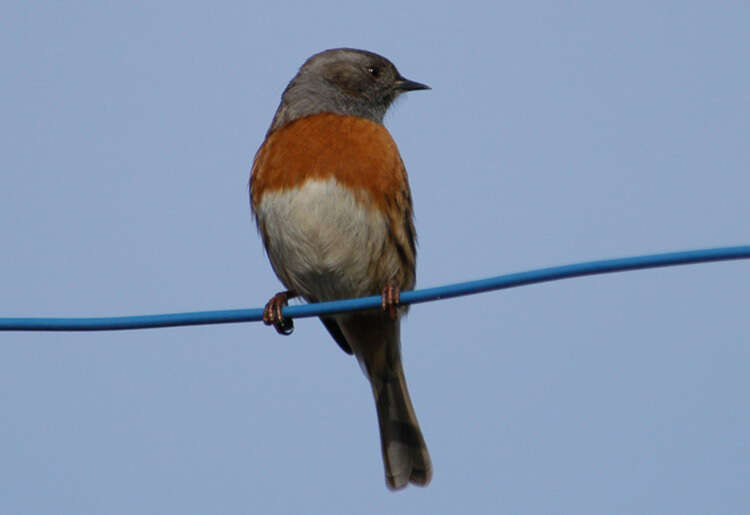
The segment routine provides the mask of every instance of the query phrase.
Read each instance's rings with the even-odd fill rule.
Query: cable
[[[401,304],[412,304],[568,278],[632,270],[709,262],[750,258],[750,246],[730,247],[696,250],[595,261],[547,268],[401,293]],[[263,309],[236,309],[228,310],[136,316],[92,318],[0,318],[0,331],[96,331],[151,328],[261,321]],[[283,314],[290,318],[301,318],[381,307],[381,299],[378,295],[362,298],[284,307]]]

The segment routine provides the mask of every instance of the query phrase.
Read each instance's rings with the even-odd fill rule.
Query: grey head
[[[359,116],[382,124],[385,112],[399,94],[407,91],[429,89],[427,85],[405,79],[388,59],[369,51],[345,48],[327,50],[312,56],[305,62],[286,88],[268,133],[286,124],[302,117],[320,113],[330,113]]]

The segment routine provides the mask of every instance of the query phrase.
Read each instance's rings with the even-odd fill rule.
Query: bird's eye
[[[380,76],[380,70],[378,67],[374,66],[370,66],[368,67],[367,68],[367,72],[374,77],[377,78]]]

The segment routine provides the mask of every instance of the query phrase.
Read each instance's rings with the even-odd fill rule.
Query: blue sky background
[[[102,316],[259,307],[279,288],[251,221],[246,190],[249,168],[286,84],[309,54],[339,45],[369,49],[391,58],[406,77],[432,85],[433,91],[408,94],[386,118],[410,172],[420,243],[418,286],[423,287],[585,260],[750,243],[750,8],[746,2],[532,2],[525,3],[347,2],[3,2],[0,14],[0,316]],[[241,513],[724,513],[745,513],[750,502],[750,357],[748,301],[750,262],[739,261],[589,277],[416,306],[403,326],[404,359],[411,392],[434,462],[435,476],[429,488],[390,493],[384,485],[373,400],[355,360],[341,352],[316,320],[297,321],[295,335],[284,339],[259,323],[104,333],[0,333],[0,514]]]

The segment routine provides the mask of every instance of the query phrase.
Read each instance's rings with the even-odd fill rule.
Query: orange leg
[[[285,318],[282,314],[282,308],[288,304],[288,300],[297,296],[296,292],[290,291],[286,291],[278,293],[271,298],[265,306],[263,313],[263,321],[265,325],[273,325],[278,333],[284,335],[289,335],[293,332],[294,328],[293,320],[289,318]]]
[[[388,312],[390,316],[394,321],[397,317],[397,307],[400,302],[400,288],[394,280],[390,280],[384,287],[382,291],[382,296],[381,305],[383,310]]]

